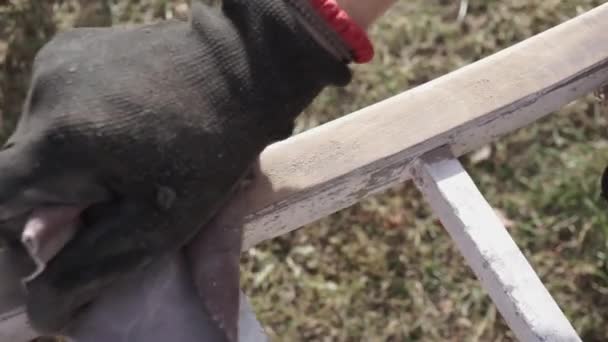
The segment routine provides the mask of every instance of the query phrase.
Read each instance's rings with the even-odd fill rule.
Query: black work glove
[[[52,211],[58,208],[84,208],[72,219],[81,223],[76,235],[48,264],[44,272],[27,284],[27,310],[34,327],[45,332],[57,332],[105,288],[127,273],[144,266],[160,256],[178,250],[216,213],[262,150],[270,143],[291,134],[294,119],[326,85],[344,86],[350,79],[350,72],[345,63],[316,41],[302,22],[307,17],[292,7],[299,0],[225,0],[221,11],[214,11],[197,4],[193,7],[192,22],[168,21],[157,24],[126,28],[96,28],[78,29],[58,35],[40,51],[35,61],[31,88],[18,127],[0,154],[0,219],[12,222],[23,220],[41,208]],[[2,233],[14,242],[19,239],[20,229],[7,224]]]

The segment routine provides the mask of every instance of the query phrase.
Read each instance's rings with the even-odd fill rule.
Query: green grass
[[[276,341],[511,341],[513,336],[443,229],[412,184],[404,184],[285,236],[262,244],[244,254],[242,262],[242,282],[261,320]],[[504,215],[510,232],[585,341],[608,341],[608,207],[599,198],[599,177],[608,160],[608,113],[593,95],[589,95],[533,125],[518,131],[484,148],[485,158],[462,157],[462,161],[492,205]],[[374,28],[372,35],[378,53],[373,63],[355,67],[355,79],[346,89],[327,89],[299,120],[297,130],[302,131],[416,86],[477,60],[553,26],[606,1],[510,0],[470,0],[470,9],[464,24],[455,21],[458,0],[401,0]],[[174,1],[161,0],[111,1],[115,23],[148,21],[170,12]],[[74,10],[69,1],[56,12],[61,27],[69,26]]]

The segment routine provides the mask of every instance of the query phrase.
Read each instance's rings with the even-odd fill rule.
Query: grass
[[[261,320],[275,341],[512,341],[513,336],[443,229],[412,184],[404,184],[292,233],[265,243],[245,253],[242,260],[242,282]],[[486,197],[503,216],[510,232],[585,341],[608,341],[608,209],[599,198],[599,178],[604,166],[608,165],[608,118],[606,108],[591,94],[542,120],[461,159]],[[374,28],[372,34],[378,53],[373,63],[355,67],[355,80],[346,89],[327,89],[299,120],[297,130],[302,131],[428,81],[511,45],[605,2],[597,0],[568,1],[548,0],[470,0],[469,12],[462,24],[455,21],[459,1],[435,0],[401,0]],[[111,1],[115,23],[147,21],[170,14],[175,2],[161,0]],[[64,4],[56,13],[61,27],[68,26],[75,9]]]

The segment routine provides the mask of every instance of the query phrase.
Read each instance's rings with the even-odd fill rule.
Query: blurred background
[[[242,259],[242,282],[261,320],[274,341],[510,341],[515,339],[437,220],[411,184],[404,184],[288,235],[269,241],[246,252]],[[599,179],[604,166],[608,165],[608,103],[600,94],[590,94],[545,119],[466,156],[461,159],[549,289],[585,341],[608,341],[608,207],[599,197]],[[355,79],[346,89],[327,89],[298,121],[298,133],[428,81],[520,41],[606,2],[598,0],[469,0],[467,11],[459,13],[461,0],[401,0],[370,32],[378,52],[373,63],[355,67]],[[28,85],[31,63],[36,52],[54,33],[75,26],[99,26],[140,23],[189,15],[187,1],[151,0],[0,0],[0,110],[4,137],[10,132],[18,115]]]

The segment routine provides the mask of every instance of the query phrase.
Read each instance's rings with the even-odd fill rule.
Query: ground
[[[509,341],[513,336],[443,229],[412,184],[404,184],[283,237],[265,243],[245,253],[242,261],[243,285],[262,321],[275,341]],[[598,96],[591,94],[539,122],[516,132],[461,159],[482,191],[503,218],[515,240],[585,341],[607,341],[608,336],[608,206],[599,197],[599,179],[604,166],[608,165],[608,111]],[[549,28],[607,1],[593,0],[569,1],[549,0],[470,0],[468,12],[462,23],[456,20],[459,0],[402,0],[374,27],[372,35],[378,53],[372,64],[355,67],[355,81],[345,89],[327,89],[300,119],[297,130],[302,131],[433,79]],[[0,0],[0,65],[6,71],[0,75],[0,104],[8,130],[21,101],[32,51],[52,33],[79,22],[75,1],[63,1],[50,9],[42,9],[38,0]],[[171,17],[184,11],[179,1],[154,0],[109,0],[113,23],[139,22]],[[80,0],[95,7],[96,23],[106,23],[105,8],[99,1]],[[30,17],[51,9],[54,16],[41,15],[33,21]],[[41,18],[55,18],[52,23],[40,22]],[[9,50],[9,59],[1,57]]]

